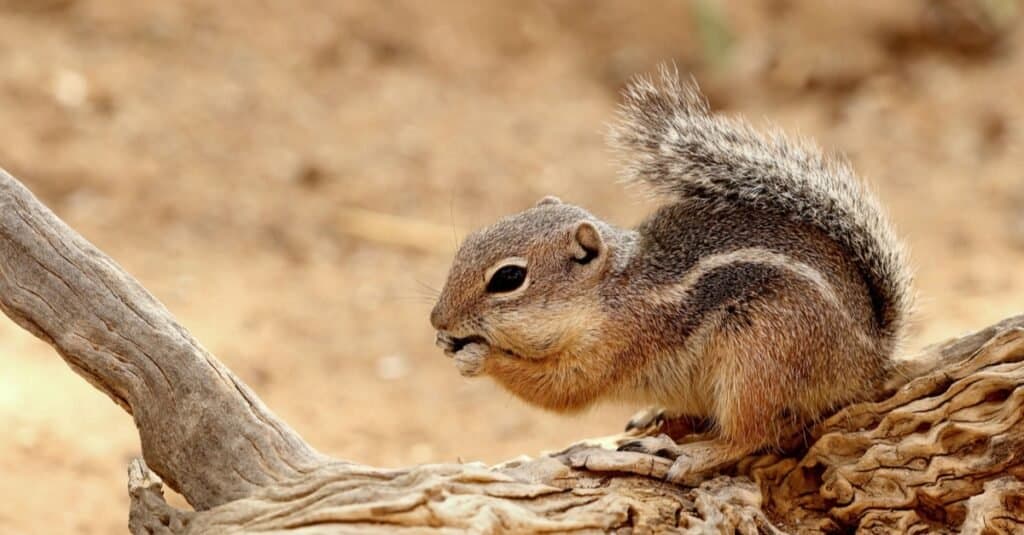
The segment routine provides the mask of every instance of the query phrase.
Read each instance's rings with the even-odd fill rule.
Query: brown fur
[[[779,442],[840,405],[879,394],[894,370],[891,363],[909,302],[909,277],[883,215],[867,195],[845,168],[802,146],[797,150],[778,137],[766,141],[740,122],[715,120],[678,85],[667,84],[668,97],[649,86],[633,89],[628,127],[652,131],[618,133],[629,140],[661,140],[657,151],[646,144],[637,168],[654,175],[655,186],[676,193],[676,198],[633,230],[613,227],[578,207],[551,198],[470,235],[457,254],[449,278],[431,315],[440,342],[465,375],[487,374],[519,398],[554,411],[576,411],[604,398],[662,405],[669,413],[712,422],[710,437],[669,449],[680,457],[670,476],[677,481]],[[488,291],[488,278],[508,264],[526,268],[526,280],[513,291]],[[690,188],[688,174],[707,177]],[[759,184],[758,171],[772,176]],[[651,447],[661,452],[666,446],[657,441]],[[718,175],[731,168],[738,176]]]

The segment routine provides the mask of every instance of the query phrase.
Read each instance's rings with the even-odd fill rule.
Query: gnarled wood
[[[211,355],[152,296],[114,262],[62,222],[13,177],[0,170],[0,308],[17,323],[52,345],[72,368],[133,415],[140,434],[143,454],[151,466],[196,507],[203,509],[249,495],[257,489],[307,473],[327,461],[267,410],[255,394]]]
[[[479,464],[438,464],[391,471],[331,459],[318,453],[269,412],[246,386],[206,351],[134,279],[59,220],[13,178],[0,171],[0,307],[11,319],[53,345],[70,366],[133,415],[139,430],[145,462],[137,460],[129,466],[130,526],[133,533],[205,533],[286,531],[300,533],[424,531],[455,532],[606,532],[615,530],[765,533],[834,531],[1010,533],[1024,529],[1024,318],[1013,318],[974,334],[933,347],[906,368],[910,377],[920,374],[922,361],[937,368],[914,379],[882,401],[848,406],[813,429],[808,446],[790,452],[752,456],[692,488],[662,482],[670,461],[613,448],[633,436],[622,435],[575,445],[564,451],[489,467]],[[177,511],[162,499],[163,480],[186,497],[197,511]]]

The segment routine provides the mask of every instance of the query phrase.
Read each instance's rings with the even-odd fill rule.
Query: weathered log
[[[662,482],[669,460],[613,449],[627,434],[578,444],[563,451],[488,467],[478,463],[427,465],[398,470],[369,467],[320,455],[266,409],[253,392],[205,350],[135,280],[46,209],[16,179],[0,171],[0,310],[54,347],[71,367],[135,417],[144,456],[129,466],[130,526],[133,533],[203,533],[288,531],[297,533],[425,531],[535,532],[682,531],[760,533],[869,531],[1007,533],[1024,530],[1024,354],[1024,315],[928,349],[917,362],[934,362],[935,369],[911,380],[882,401],[849,405],[814,428],[803,448],[753,456],[691,488]],[[184,495],[196,511],[178,511],[162,500],[162,481]]]

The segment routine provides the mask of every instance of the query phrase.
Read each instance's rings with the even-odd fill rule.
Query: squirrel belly
[[[638,79],[627,88],[620,121],[609,138],[626,160],[625,178],[646,183],[670,200],[634,229],[616,228],[577,206],[547,197],[531,208],[472,233],[460,247],[431,317],[440,345],[465,375],[487,375],[525,401],[556,411],[575,411],[602,399],[617,398],[661,405],[673,413],[712,420],[716,447],[693,446],[717,453],[690,468],[701,469],[774,445],[794,431],[846,403],[879,395],[893,372],[891,359],[899,344],[910,306],[910,276],[903,251],[881,208],[845,162],[776,133],[762,135],[744,122],[712,115],[696,88],[683,85],[665,70],[658,81]]]

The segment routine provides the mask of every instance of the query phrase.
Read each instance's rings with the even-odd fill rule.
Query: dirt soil
[[[1024,46],[1018,1],[820,2],[816,0],[593,2],[264,1],[260,2],[67,0],[0,0],[0,165],[18,176],[66,221],[135,274],[188,328],[315,446],[335,456],[388,467],[460,459],[492,462],[560,447],[583,437],[617,432],[635,407],[602,406],[572,417],[548,414],[513,399],[487,380],[464,380],[436,347],[427,318],[433,292],[442,283],[459,233],[529,206],[544,194],[555,194],[622,225],[636,223],[654,204],[641,193],[621,189],[602,139],[624,80],[668,59],[699,80],[717,109],[775,123],[847,154],[879,193],[913,252],[920,308],[907,351],[1020,312],[1024,293],[1024,98]],[[126,465],[140,450],[131,418],[69,370],[51,349],[5,320],[0,330],[0,533],[121,533],[127,523]],[[374,237],[341,216],[357,209],[398,216],[396,228]]]

